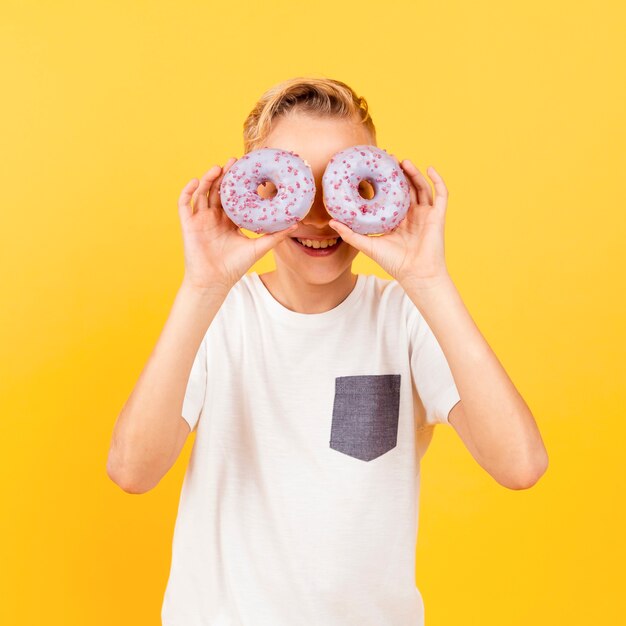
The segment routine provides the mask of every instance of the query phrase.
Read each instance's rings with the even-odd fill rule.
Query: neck
[[[353,274],[350,267],[333,281],[321,284],[312,283],[288,268],[277,267],[275,271],[259,275],[263,283],[275,300],[288,309],[299,313],[312,314],[325,312],[334,308],[347,298],[356,285],[357,275]]]

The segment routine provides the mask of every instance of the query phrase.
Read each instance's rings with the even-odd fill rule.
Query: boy
[[[226,217],[219,200],[219,184],[235,159],[186,184],[178,203],[185,250],[185,275],[160,339],[117,421],[107,467],[110,477],[130,494],[151,490],[175,462],[191,429],[197,433],[182,489],[174,537],[171,569],[162,607],[162,626],[421,626],[425,609],[414,576],[421,459],[437,423],[452,425],[479,464],[504,486],[514,489],[531,487],[546,470],[548,457],[532,414],[471,319],[447,271],[444,257],[445,183],[432,167],[428,170],[436,192],[408,159],[401,163],[411,185],[412,204],[404,221],[392,232],[380,237],[361,236],[329,217],[321,196],[321,177],[331,155],[350,146],[377,142],[366,102],[341,81],[297,77],[270,89],[259,101],[244,124],[245,153],[262,146],[295,151],[311,165],[318,190],[308,215],[289,229],[250,240]],[[394,280],[352,274],[351,265],[359,250],[377,262]],[[332,255],[310,257],[296,239],[339,240]],[[277,270],[263,274],[246,272],[272,248]]]

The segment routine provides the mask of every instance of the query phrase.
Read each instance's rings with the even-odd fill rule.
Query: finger
[[[419,205],[432,205],[432,191],[430,186],[426,179],[419,170],[409,159],[405,159],[402,163],[407,174],[414,186],[416,191],[417,199]]]
[[[197,188],[195,190],[193,194],[191,200],[192,206],[195,210],[198,195],[200,192],[199,188],[200,188],[202,181],[202,176],[199,180],[199,184]],[[217,166],[212,166],[215,167]]]
[[[371,245],[370,237],[356,233],[346,225],[334,219],[330,219],[329,224],[333,229],[337,231],[343,240],[350,245],[369,256],[370,256]]]
[[[221,167],[219,165],[215,165],[205,173],[200,180],[200,183],[192,198],[194,212],[208,209],[207,196],[212,184],[219,175],[221,171]]]
[[[292,224],[290,227],[274,233],[268,233],[264,234],[260,237],[253,239],[255,243],[255,255],[257,261],[261,258],[274,247],[279,243],[287,238],[290,234],[298,229],[298,224]]]
[[[447,205],[448,191],[446,186],[441,176],[436,171],[431,165],[427,170],[428,174],[433,181],[435,189],[436,195],[434,204],[435,208],[440,208],[445,209]]]
[[[200,181],[196,178],[194,178],[188,182],[182,190],[178,200],[179,215],[188,217],[191,216],[193,211],[191,203],[192,196]]]
[[[222,172],[218,179],[214,182],[209,193],[208,200],[208,206],[211,208],[220,208],[221,206],[220,194],[219,193],[222,181],[226,173],[235,162],[237,160],[235,157],[231,157],[226,163],[222,169]]]
[[[431,187],[426,179],[419,170],[409,159],[405,159],[401,164],[416,189],[419,205],[432,205],[433,203]]]
[[[419,204],[419,202],[415,186],[411,183],[409,183],[409,189],[410,199],[411,201],[410,206],[412,207],[418,204]]]

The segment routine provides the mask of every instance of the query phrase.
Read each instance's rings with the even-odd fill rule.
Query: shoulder
[[[370,275],[365,277],[370,281],[374,289],[380,298],[395,299],[401,298],[404,291],[397,280],[383,278],[376,275]]]
[[[389,318],[393,317],[395,323],[405,328],[409,336],[413,340],[423,335],[427,329],[427,325],[419,309],[410,298],[399,282],[395,279],[384,279],[373,275],[369,277],[372,281],[372,289],[373,296],[377,301],[377,307],[380,315]]]
[[[207,335],[215,334],[217,328],[221,328],[219,334],[223,334],[224,326],[232,327],[238,323],[244,312],[250,305],[255,298],[255,294],[254,287],[250,279],[249,275],[245,275],[232,286],[221,305],[207,331]]]
[[[223,307],[234,309],[239,307],[247,301],[255,300],[258,293],[254,278],[256,278],[251,274],[244,274],[231,288],[223,304]]]
[[[400,315],[408,322],[410,318],[418,313],[416,308],[408,296],[403,288],[396,279],[387,279],[374,275],[366,276],[369,288],[366,291],[371,299],[376,301],[379,309],[383,311],[393,312]]]

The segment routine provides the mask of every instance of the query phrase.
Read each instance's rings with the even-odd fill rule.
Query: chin
[[[349,253],[341,258],[333,259],[326,262],[322,259],[307,257],[294,259],[293,255],[289,253],[288,247],[294,245],[290,242],[282,242],[273,249],[275,261],[282,266],[287,267],[299,276],[306,282],[310,284],[321,285],[332,283],[347,271],[351,271],[352,263],[359,251],[349,245]],[[283,255],[280,249],[283,245],[287,248]],[[342,245],[348,246],[347,242],[343,242]]]
[[[344,267],[338,266],[331,268],[298,268],[297,273],[298,271],[299,276],[309,284],[320,285],[330,284],[337,280],[341,275],[350,270],[350,265]]]

